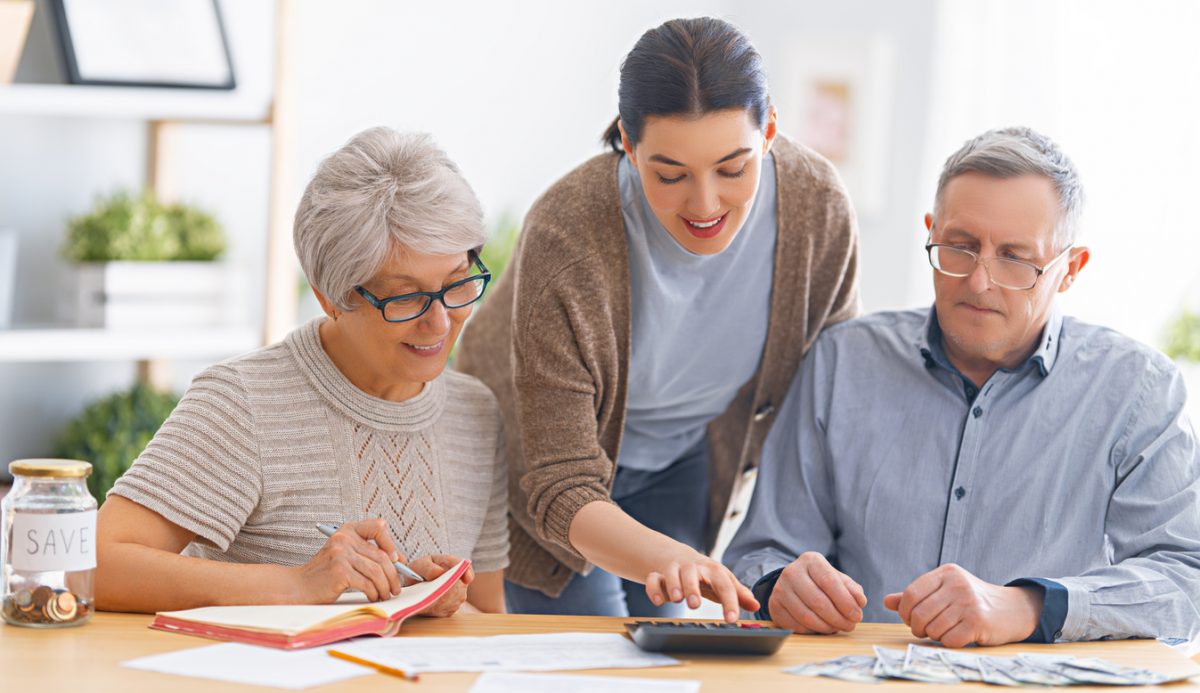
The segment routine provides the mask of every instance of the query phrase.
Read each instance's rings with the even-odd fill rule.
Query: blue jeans
[[[709,462],[707,439],[703,440],[664,470],[652,472],[618,467],[611,496],[619,507],[640,523],[702,552],[708,516]],[[540,591],[505,581],[505,596],[509,612],[530,614],[656,617],[678,618],[686,614],[686,604],[667,603],[658,608],[646,597],[644,585],[623,579],[597,567],[588,575],[574,574],[559,598],[548,597]]]

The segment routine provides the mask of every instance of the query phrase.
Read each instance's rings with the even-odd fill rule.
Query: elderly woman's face
[[[471,306],[448,310],[441,301],[434,301],[421,316],[404,322],[389,322],[363,296],[354,293],[355,310],[337,316],[337,331],[350,343],[369,373],[365,374],[370,383],[359,384],[373,394],[391,399],[401,399],[419,392],[423,383],[433,380],[441,374],[462,327],[472,310]],[[362,287],[380,300],[420,291],[435,292],[476,272],[466,252],[450,255],[429,255],[403,249],[392,253],[383,268]],[[412,392],[403,392],[410,385]]]

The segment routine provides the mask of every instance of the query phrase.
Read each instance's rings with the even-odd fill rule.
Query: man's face
[[[1066,290],[1087,259],[1087,249],[1077,248],[1042,274],[1032,288],[1021,290],[1002,288],[991,282],[983,262],[993,257],[1021,260],[1042,268],[1064,249],[1055,246],[1054,231],[1059,217],[1058,196],[1052,181],[1044,176],[1028,175],[1012,178],[996,178],[973,172],[952,178],[944,189],[938,218],[925,217],[932,243],[945,244],[976,253],[982,260],[967,277],[952,277],[934,270],[935,308],[951,359],[978,368],[1015,367],[1032,352],[1051,311],[1055,293]]]

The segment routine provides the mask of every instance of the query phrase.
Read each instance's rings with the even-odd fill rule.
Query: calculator
[[[654,652],[684,652],[722,654],[770,655],[778,651],[787,637],[792,634],[790,630],[770,627],[755,623],[740,624],[736,623],[693,621],[687,622],[652,621],[638,621],[624,624],[630,636],[639,649]]]

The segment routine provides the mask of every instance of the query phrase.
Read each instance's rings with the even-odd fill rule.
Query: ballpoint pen
[[[413,582],[425,582],[424,578],[407,566],[397,560],[394,565],[398,572],[404,577]],[[340,525],[323,523],[319,523],[315,526],[324,536],[330,537],[339,529]]]

